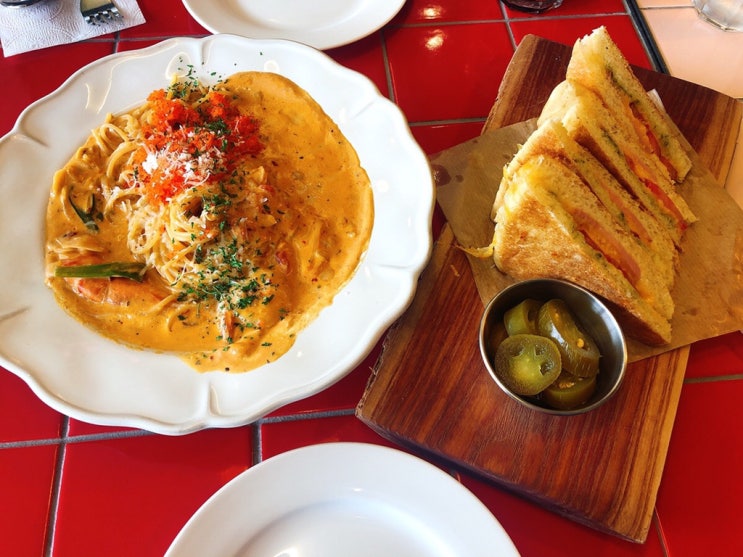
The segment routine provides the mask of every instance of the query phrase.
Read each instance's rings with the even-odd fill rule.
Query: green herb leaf
[[[95,197],[92,198],[91,207],[89,211],[87,212],[82,209],[75,204],[70,196],[69,200],[70,204],[74,210],[77,215],[85,225],[87,229],[93,232],[98,232],[99,228],[95,222],[93,214],[95,209]]]

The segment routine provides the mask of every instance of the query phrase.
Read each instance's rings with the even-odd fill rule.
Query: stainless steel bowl
[[[620,327],[615,318],[599,298],[587,290],[572,283],[554,279],[534,279],[516,283],[506,288],[496,295],[486,306],[481,321],[479,335],[479,346],[484,363],[493,379],[506,394],[527,408],[541,412],[558,415],[572,415],[585,413],[602,405],[617,392],[624,377],[627,364],[627,351],[625,339]],[[554,298],[563,299],[586,332],[591,335],[597,344],[601,355],[596,389],[591,398],[582,406],[569,410],[559,410],[548,407],[536,397],[521,396],[514,393],[498,379],[493,367],[495,348],[490,341],[494,324],[503,319],[505,312],[527,298],[532,298],[544,301]]]

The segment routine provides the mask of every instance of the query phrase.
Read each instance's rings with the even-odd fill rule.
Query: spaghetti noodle
[[[189,79],[152,93],[144,104],[127,114],[109,115],[54,178],[47,213],[47,282],[61,305],[76,318],[106,336],[136,347],[177,353],[198,370],[245,371],[281,356],[292,344],[296,334],[331,300],[354,272],[368,243],[374,218],[370,183],[351,145],[313,99],[297,85],[275,73],[241,72],[209,88]]]

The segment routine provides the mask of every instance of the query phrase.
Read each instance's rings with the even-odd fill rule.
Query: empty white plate
[[[379,29],[393,18],[404,5],[403,0],[220,0],[183,0],[184,5],[192,16],[204,27],[213,33],[228,33],[261,39],[277,38],[293,40],[323,50],[348,44],[364,37]]]
[[[275,456],[243,472],[212,496],[190,519],[169,548],[165,557],[228,556],[315,557],[452,557],[456,556],[477,557],[517,557],[518,553],[505,531],[485,506],[458,481],[430,463],[404,452],[378,445],[358,443],[330,443],[309,446]]]

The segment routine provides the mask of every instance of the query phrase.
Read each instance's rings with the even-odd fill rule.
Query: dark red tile
[[[109,557],[139,555],[162,555],[190,516],[218,489],[250,466],[252,462],[251,432],[249,428],[210,430],[182,437],[149,435],[67,444],[54,543],[55,555],[105,555]]]
[[[364,424],[353,415],[336,416],[265,423],[261,425],[262,450],[262,459],[266,459],[277,454],[305,446],[316,444],[334,442],[362,442],[380,444],[396,447],[396,445],[383,438]]]
[[[689,557],[703,555],[743,555],[743,547],[741,503],[743,499],[743,478],[740,473],[743,462],[743,445],[741,441],[740,428],[743,421],[743,379],[684,384],[656,506],[665,541],[671,557]]]
[[[342,410],[349,410],[355,408],[362,396],[372,370],[381,350],[381,342],[364,360],[357,368],[333,385],[317,394],[282,407],[270,415],[275,416],[281,416]]]
[[[208,30],[202,27],[188,12],[183,4],[182,0],[139,0],[138,4],[146,21],[143,25],[136,26],[120,31],[120,37],[126,39],[152,37],[162,38],[180,36],[201,36],[210,34]]]
[[[528,34],[533,34],[553,41],[572,46],[577,39],[588,34],[599,26],[604,25],[613,39],[630,63],[647,69],[652,67],[643,44],[640,40],[630,17],[626,16],[611,16],[609,17],[596,17],[553,19],[547,18],[543,19],[533,18],[514,21],[510,23],[517,45]]]
[[[326,51],[327,54],[340,64],[364,75],[373,82],[383,96],[389,97],[390,93],[387,81],[382,44],[381,33],[374,34],[352,44]]]
[[[12,128],[21,112],[29,105],[59,87],[69,76],[80,68],[95,60],[113,52],[113,42],[90,42],[58,46],[16,55],[6,58],[0,58],[0,75],[2,75],[4,93],[0,115],[0,136],[4,135]]]
[[[2,520],[0,520],[0,554],[19,556],[44,555],[45,536],[53,487],[54,470],[56,465],[57,445],[45,445],[30,447],[0,449],[0,497],[2,509]]]
[[[44,403],[36,395],[19,377],[0,367],[0,423],[4,425],[0,431],[0,442],[7,442],[59,438],[62,416]]]
[[[739,332],[734,332],[729,334],[698,342],[691,346],[686,371],[686,378],[717,377],[736,375],[743,376],[743,335]]]
[[[456,22],[501,19],[503,14],[500,8],[500,3],[494,0],[489,1],[475,0],[461,0],[454,2],[423,0],[412,0],[405,3],[402,9],[393,21],[394,24],[403,24],[433,22]]]
[[[500,82],[513,53],[511,41],[504,23],[475,23],[471,24],[398,28],[386,35],[386,41],[393,87],[396,101],[410,122],[486,117],[495,99]],[[410,52],[419,53],[411,57]]]
[[[593,529],[563,517],[558,514],[529,501],[467,475],[460,475],[460,480],[469,489],[489,508],[511,538],[522,557],[593,557],[600,556],[623,557],[667,557],[663,551],[656,528],[652,527],[647,541],[643,544],[636,544]]]

